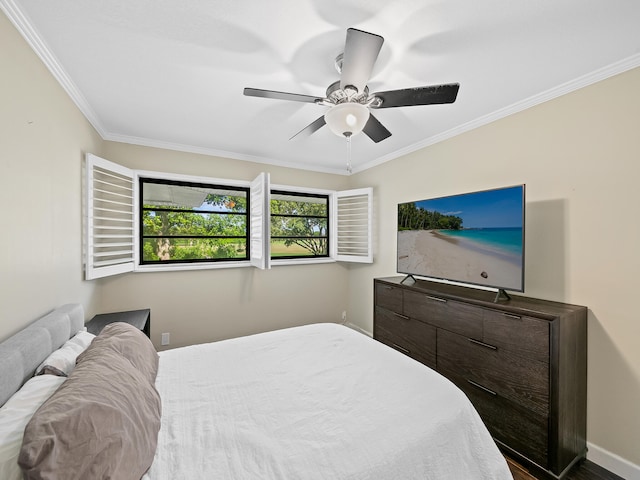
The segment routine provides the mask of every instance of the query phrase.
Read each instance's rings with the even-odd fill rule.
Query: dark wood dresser
[[[578,306],[513,295],[509,301],[494,303],[495,293],[487,291],[421,280],[402,282],[403,276],[374,279],[374,338],[429,366],[448,378],[464,391],[477,409],[498,445],[510,455],[549,478],[562,478],[573,464],[586,455],[587,307]]]

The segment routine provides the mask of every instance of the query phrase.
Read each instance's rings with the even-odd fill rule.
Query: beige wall
[[[94,309],[96,284],[82,281],[81,200],[81,160],[84,150],[100,152],[102,140],[37,56],[11,24],[4,14],[0,12],[0,204],[2,208],[2,224],[0,236],[0,340],[5,338],[39,316],[64,303],[81,302],[90,313]]]
[[[140,308],[152,308],[152,340],[159,349],[161,332],[171,333],[171,347],[216,340],[285,327],[315,322],[339,322],[348,302],[348,270],[342,263],[317,265],[274,266],[270,271],[260,271],[253,268],[242,268],[176,272],[148,272],[122,275],[100,280],[100,310],[104,312]],[[110,142],[106,142],[103,157],[131,168],[250,181],[262,171],[270,172],[272,184],[276,184],[339,190],[345,188],[349,177],[315,173],[254,163]]]
[[[640,223],[636,218],[640,200],[640,68],[620,75],[353,176],[352,186],[374,185],[376,212],[375,265],[350,267],[349,319],[368,331],[372,329],[372,278],[395,274],[396,226],[396,203],[443,195],[522,183],[527,184],[526,253],[525,295],[589,306],[588,327],[588,441],[640,466],[640,317],[636,306],[640,273]]]

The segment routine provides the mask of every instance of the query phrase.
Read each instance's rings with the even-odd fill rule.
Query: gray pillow
[[[25,480],[58,479],[72,480],[77,479],[140,479],[152,463],[157,445],[157,437],[160,426],[161,404],[160,398],[152,382],[127,359],[108,345],[101,345],[94,342],[78,359],[77,366],[64,383],[36,412],[26,427],[18,462],[23,471]]]
[[[98,336],[92,341],[92,346],[108,348],[117,352],[130,361],[151,383],[155,383],[159,361],[158,355],[153,345],[147,336],[139,329],[129,324],[122,322],[115,322],[104,327]],[[81,363],[83,354],[78,357],[77,363]]]

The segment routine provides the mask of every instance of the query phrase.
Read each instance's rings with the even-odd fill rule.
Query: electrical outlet
[[[341,315],[342,322],[345,323],[347,319],[347,312],[345,311],[343,311]]]
[[[162,333],[161,336],[161,345],[165,346],[170,344],[170,333]]]

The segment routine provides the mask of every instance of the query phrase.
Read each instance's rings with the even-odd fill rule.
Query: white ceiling
[[[392,108],[376,111],[376,116],[393,134],[377,145],[364,135],[353,137],[352,164],[357,172],[602,79],[640,65],[640,1],[632,0],[251,0],[113,0],[0,0],[2,7],[104,139],[336,173],[346,173],[347,142],[324,127],[309,138],[288,139],[324,113],[326,106],[242,96],[244,86],[324,97],[327,86],[340,78],[333,61],[343,51],[347,27],[354,27],[384,36],[385,41],[368,86],[371,92],[444,83],[461,83],[455,104]]]

